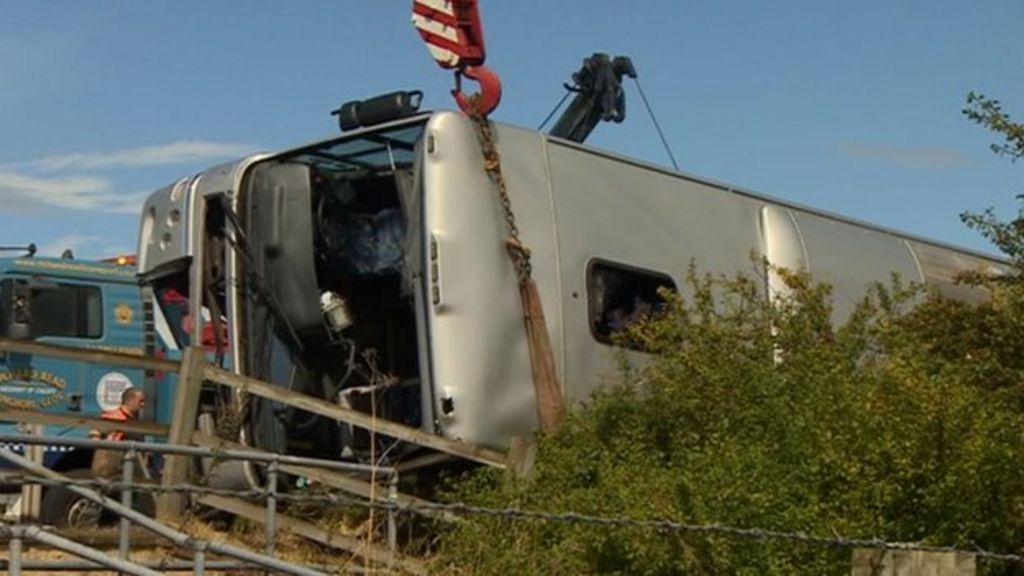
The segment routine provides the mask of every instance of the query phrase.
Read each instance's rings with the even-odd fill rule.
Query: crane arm
[[[618,56],[613,59],[602,53],[597,53],[583,60],[583,65],[580,70],[572,75],[573,85],[565,86],[577,95],[549,133],[582,144],[600,121],[622,122],[625,117],[625,97],[622,85],[623,76],[636,78],[637,74],[630,59],[624,56]]]

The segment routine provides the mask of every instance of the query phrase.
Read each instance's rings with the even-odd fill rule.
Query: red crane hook
[[[455,69],[455,88],[451,91],[459,107],[465,113],[486,116],[496,108],[501,98],[501,82],[496,73],[484,66],[485,54],[483,32],[476,0],[413,0],[413,23],[434,58],[445,69]],[[468,95],[462,92],[462,76],[478,81],[480,88],[478,93]]]
[[[489,68],[482,66],[471,66],[456,72],[456,87],[451,92],[461,110],[468,115],[476,114],[486,117],[499,105],[502,94],[502,87],[498,75]],[[480,86],[480,92],[468,95],[462,92],[461,81],[463,76],[477,81]]]

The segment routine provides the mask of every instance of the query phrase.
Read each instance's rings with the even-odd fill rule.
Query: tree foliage
[[[966,212],[960,215],[966,225],[980,233],[1008,257],[1013,265],[1013,274],[1007,278],[1011,284],[1021,284],[1024,279],[1024,193],[1016,197],[1022,202],[1017,217],[1006,222],[995,215],[994,210],[990,208],[981,213]],[[992,144],[991,149],[998,154],[1008,156],[1012,162],[1024,157],[1024,124],[1016,122],[1003,109],[1000,101],[971,91],[967,96],[967,107],[961,112],[971,120],[1004,137],[1004,143]]]
[[[964,279],[987,288],[991,297],[980,305],[954,302],[895,281],[889,286],[876,286],[842,325],[833,326],[830,289],[801,274],[780,271],[792,291],[788,299],[768,303],[761,279],[700,276],[691,268],[686,295],[671,294],[661,315],[633,327],[626,336],[652,354],[642,367],[623,364],[618,385],[596,394],[585,409],[573,410],[560,431],[540,438],[534,474],[525,479],[492,470],[476,472],[451,487],[447,498],[493,507],[775,530],[809,534],[976,548],[1021,554],[1024,550],[1024,340],[1024,208],[1013,221],[1002,221],[990,210],[961,217],[1004,252],[1012,265],[1008,274],[979,273]],[[752,539],[707,532],[658,532],[642,528],[475,516],[442,534],[439,560],[450,572],[475,574],[849,574],[850,551],[788,541]],[[971,92],[964,115],[1005,138],[992,149],[1015,160],[1024,157],[1024,127],[1007,116],[998,101]],[[983,566],[987,573],[1024,573],[1023,566],[995,562]]]
[[[1000,101],[972,91],[967,94],[967,106],[962,112],[971,120],[1004,137],[1004,142],[1000,144],[992,144],[991,149],[998,154],[1009,156],[1014,162],[1024,156],[1024,125],[1013,121],[1011,117],[1003,110]]]
[[[461,483],[449,497],[489,506],[766,529],[1015,551],[1024,545],[1023,393],[1024,351],[1000,299],[976,307],[947,301],[899,285],[875,289],[842,327],[831,327],[830,289],[798,274],[785,274],[794,296],[774,305],[767,302],[754,279],[700,277],[690,271],[690,298],[672,294],[663,315],[633,328],[629,333],[654,354],[641,369],[623,368],[621,385],[596,395],[586,409],[573,412],[558,433],[540,439],[535,473],[526,481],[488,470]],[[625,574],[848,574],[850,550],[698,533],[658,533],[651,530],[476,517],[443,536],[442,551],[450,569],[476,574],[620,573]]]

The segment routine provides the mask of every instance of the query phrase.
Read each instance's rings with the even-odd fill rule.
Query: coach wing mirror
[[[20,280],[4,280],[0,285],[0,328],[4,337],[19,340],[25,340],[31,338],[31,287],[27,282]]]

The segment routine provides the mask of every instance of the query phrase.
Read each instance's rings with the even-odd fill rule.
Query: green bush
[[[670,295],[662,315],[633,328],[627,335],[652,353],[649,364],[637,369],[623,364],[620,384],[596,395],[585,409],[574,410],[558,432],[539,439],[537,465],[528,480],[486,469],[453,484],[447,498],[484,506],[790,531],[828,537],[835,535],[1019,552],[1024,542],[1024,443],[1024,372],[1019,289],[1005,289],[983,306],[952,303],[899,284],[874,289],[845,324],[832,328],[829,288],[781,271],[793,291],[790,299],[769,306],[755,280],[700,277],[691,270],[689,297]],[[470,516],[468,521],[442,534],[439,550],[448,571],[472,574],[847,574],[850,569],[850,549],[779,540],[743,538],[721,533],[661,532],[644,528]],[[1014,571],[1014,565],[991,564],[991,572]]]

